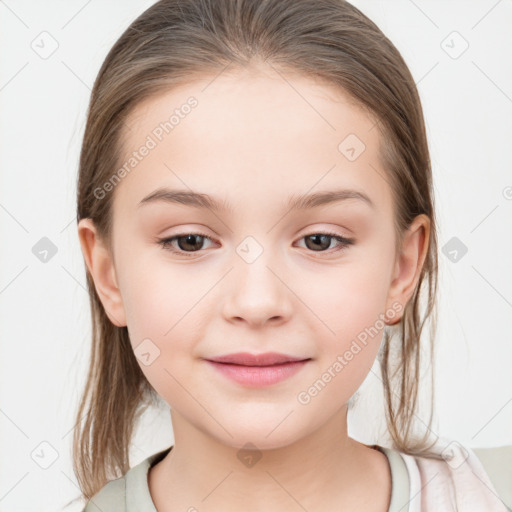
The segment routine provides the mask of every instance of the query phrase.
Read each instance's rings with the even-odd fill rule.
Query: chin
[[[294,426],[290,424],[286,430],[281,417],[278,421],[272,420],[268,422],[258,423],[258,425],[252,425],[246,426],[235,423],[231,423],[228,431],[232,434],[232,438],[223,429],[219,438],[217,430],[217,435],[213,434],[211,435],[223,444],[238,450],[254,450],[259,451],[280,449],[290,445],[299,440],[308,433],[302,434],[294,429],[293,433],[290,428]]]

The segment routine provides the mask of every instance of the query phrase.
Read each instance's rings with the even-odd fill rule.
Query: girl
[[[79,407],[74,441],[75,471],[89,510],[203,511],[364,510],[368,512],[469,510],[506,511],[511,495],[471,449],[439,438],[431,430],[432,415],[415,429],[422,343],[433,343],[437,266],[437,244],[431,168],[421,105],[413,78],[398,51],[376,26],[356,8],[341,0],[160,0],[134,21],[111,49],[97,77],[92,94],[80,160],[77,216],[79,237],[87,269],[93,327],[93,346],[87,384]],[[390,445],[365,445],[347,435],[347,411],[377,357],[380,364]],[[175,444],[130,469],[128,455],[132,434],[143,411],[162,398],[170,407]],[[432,335],[420,341],[428,320]]]

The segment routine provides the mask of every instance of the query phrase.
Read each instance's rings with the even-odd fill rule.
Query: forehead
[[[132,214],[142,198],[161,187],[177,188],[203,192],[228,200],[234,209],[261,208],[262,204],[281,206],[289,196],[342,187],[363,189],[382,210],[391,209],[391,193],[379,156],[380,134],[374,120],[346,94],[337,87],[299,75],[281,74],[268,67],[263,70],[245,70],[201,77],[144,100],[133,111],[127,120],[123,137],[122,162],[127,172],[115,191],[114,209],[124,216]]]

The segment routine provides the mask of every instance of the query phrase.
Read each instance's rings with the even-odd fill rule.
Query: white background
[[[1,336],[0,445],[0,511],[58,510],[79,493],[71,466],[71,439],[78,394],[83,387],[90,344],[89,310],[84,267],[76,230],[75,199],[78,156],[90,91],[99,67],[111,46],[131,21],[154,2],[150,1],[51,0],[46,2],[5,0],[0,1],[0,144],[0,227],[2,240],[0,286]],[[512,2],[504,0],[458,1],[362,0],[353,2],[378,25],[400,50],[417,82],[424,109],[433,164],[439,225],[440,277],[435,433],[474,448],[512,444],[512,235],[512,31]],[[168,411],[163,409],[155,419],[149,414],[132,447],[132,465],[173,443]],[[349,418],[350,435],[366,443],[376,428],[371,418],[380,414],[378,380],[372,371],[364,384],[357,408]],[[443,246],[455,236],[468,247],[468,253],[455,264],[442,253]],[[55,52],[44,60],[32,48],[46,30],[59,44]],[[44,264],[31,251],[42,237],[49,237],[59,251]],[[59,458],[46,470],[32,459],[34,451],[51,458],[52,446]],[[452,58],[464,41],[451,32],[457,31],[470,46],[457,58]]]

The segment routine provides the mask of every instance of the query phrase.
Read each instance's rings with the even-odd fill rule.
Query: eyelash
[[[201,250],[188,252],[176,249],[170,244],[177,239],[191,235],[194,236],[199,236],[213,242],[213,240],[208,236],[202,233],[196,232],[188,232],[186,233],[178,234],[171,237],[158,240],[158,244],[165,250],[169,251],[174,254],[182,255],[186,257],[192,257]],[[315,235],[328,236],[340,243],[340,246],[332,252],[337,253],[335,252],[347,250],[349,246],[354,244],[354,239],[345,238],[334,232],[322,231],[303,236],[300,240]],[[328,249],[323,251],[310,251],[321,253],[331,252]]]

